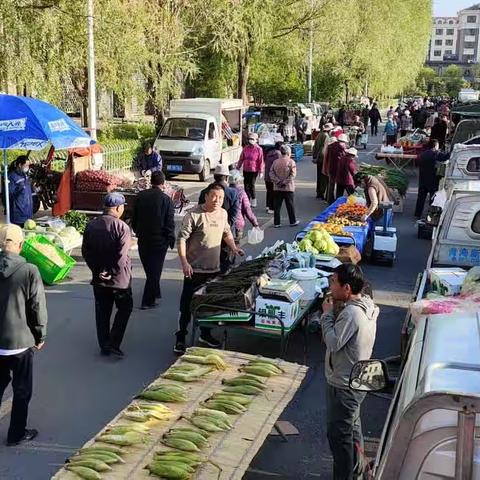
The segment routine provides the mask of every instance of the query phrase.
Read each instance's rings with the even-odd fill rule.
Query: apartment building
[[[429,61],[436,62],[434,61],[453,60],[457,60],[457,45],[459,21],[459,17],[434,17],[429,53]]]

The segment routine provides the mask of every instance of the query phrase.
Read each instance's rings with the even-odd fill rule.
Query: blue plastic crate
[[[290,147],[292,151],[292,158],[297,162],[301,161],[303,159],[304,155],[304,148],[302,144],[289,144]]]

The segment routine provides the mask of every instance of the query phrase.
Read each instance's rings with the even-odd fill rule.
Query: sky
[[[456,16],[458,11],[464,9],[473,5],[480,2],[473,0],[434,0],[434,16]]]

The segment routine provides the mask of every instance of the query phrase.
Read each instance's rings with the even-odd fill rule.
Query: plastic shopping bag
[[[253,227],[252,229],[248,231],[248,243],[254,245],[252,244],[257,244],[261,243],[264,239],[264,232],[258,227]]]

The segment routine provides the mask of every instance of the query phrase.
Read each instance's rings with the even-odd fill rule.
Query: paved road
[[[128,356],[122,361],[100,357],[96,346],[92,296],[88,272],[81,260],[74,271],[73,280],[61,285],[49,288],[47,293],[50,318],[48,340],[45,348],[35,358],[35,390],[30,411],[30,425],[40,430],[38,440],[20,448],[0,447],[0,479],[43,480],[49,478],[59,467],[66,457],[93,435],[131,400],[132,396],[166,369],[175,359],[172,350],[178,312],[178,303],[182,279],[176,254],[172,252],[167,257],[162,283],[163,298],[161,306],[153,311],[134,310],[123,347]],[[283,444],[278,437],[270,436],[256,457],[244,478],[250,480],[272,478],[330,478],[331,459],[326,441],[325,420],[323,361],[324,350],[318,337],[311,336],[309,361],[310,371],[301,388],[282,416],[299,429],[300,435]],[[429,242],[416,239],[412,213],[414,192],[408,191],[406,212],[394,218],[399,234],[398,260],[393,268],[365,265],[364,269],[375,289],[375,297],[381,308],[375,355],[382,358],[399,352],[399,330],[417,273],[426,260]],[[324,203],[315,199],[315,167],[307,157],[298,166],[296,205],[300,221],[305,224],[325,207]],[[388,401],[370,397],[366,402],[363,417],[366,436],[379,436]],[[231,338],[230,348],[273,356],[277,353],[277,343],[238,335]],[[266,228],[265,244],[272,244],[276,239],[292,240],[296,231],[289,227],[278,229]],[[138,258],[134,255],[134,276],[133,285],[135,304],[139,306],[144,276]],[[293,337],[287,358],[293,361],[302,361],[302,338],[300,334]],[[10,404],[7,399],[0,408],[0,439],[6,435]],[[381,137],[373,137],[366,151],[361,151],[361,160],[372,162]],[[260,204],[257,210],[261,223],[267,227],[271,225],[271,217],[264,212],[264,188],[260,186]],[[192,200],[196,199],[202,184],[188,180],[182,182]],[[255,254],[261,247],[251,248],[247,247],[247,253]]]

